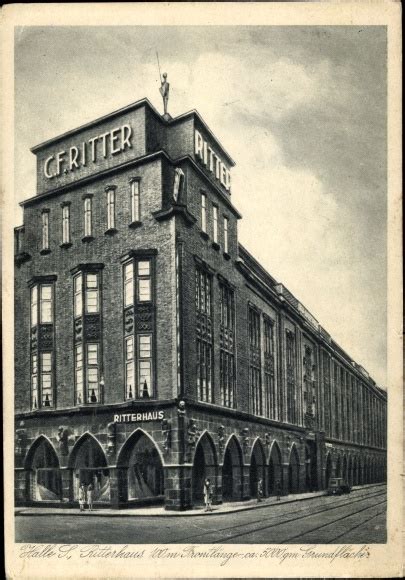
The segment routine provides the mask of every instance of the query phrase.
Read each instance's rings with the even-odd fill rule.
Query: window
[[[126,399],[132,399],[137,397],[137,394],[135,390],[135,378],[134,355],[134,340],[133,336],[130,336],[125,339],[125,383]]]
[[[196,334],[197,366],[197,388],[198,396],[201,401],[213,402],[212,377],[212,318],[211,307],[212,279],[211,275],[201,268],[196,268],[196,294],[196,317],[197,321]]]
[[[85,308],[86,314],[95,313],[99,313],[99,297],[98,274],[96,273],[86,273],[85,276],[86,283],[85,288]]]
[[[125,399],[131,399],[152,397],[154,393],[153,358],[154,306],[153,302],[152,277],[153,257],[136,256],[124,263],[123,267],[124,347],[125,382]]]
[[[140,222],[140,183],[138,179],[131,181],[130,199],[131,209],[131,223]]]
[[[207,215],[206,200],[207,198],[205,193],[201,193],[201,228],[204,233],[206,233],[207,229]]]
[[[222,405],[230,407],[234,407],[235,373],[234,340],[234,292],[226,283],[220,283],[220,310],[221,314],[220,327],[220,378],[221,400]]]
[[[84,236],[87,237],[91,237],[92,235],[92,198],[90,197],[85,197],[84,202]]]
[[[173,190],[173,198],[176,203],[177,203],[178,199],[182,192],[184,183],[184,174],[181,168],[176,168],[175,170],[175,174]]]
[[[87,345],[87,403],[95,403],[99,402],[99,344],[89,343]]]
[[[83,386],[84,388],[83,373],[83,348],[82,344],[77,344],[75,348],[75,378],[76,400],[77,405],[83,404],[84,398],[84,391]]]
[[[31,357],[31,405],[34,410],[38,408],[38,358],[37,354],[32,354]]]
[[[293,424],[296,420],[296,412],[295,389],[295,370],[296,366],[295,339],[294,333],[290,330],[286,330],[286,363],[287,385],[287,421]]]
[[[49,210],[43,210],[42,215],[42,251],[46,251],[49,250]]]
[[[107,230],[110,230],[115,229],[115,188],[112,188],[112,187],[107,189]]]
[[[213,206],[213,239],[214,243],[218,243],[218,207],[214,205]]]
[[[70,244],[70,205],[66,204],[62,206],[62,244]]]
[[[260,340],[260,313],[253,308],[249,308],[249,371],[250,393],[252,409],[252,412],[257,415],[262,415],[263,409],[262,393],[261,374]]]
[[[151,335],[138,335],[138,350],[139,372],[139,383],[142,397],[149,397],[151,394],[150,388],[152,383],[152,339]]]
[[[139,261],[137,266],[137,276],[138,298],[138,302],[145,302],[151,300],[151,284],[150,265],[150,261],[148,260],[146,261]]]
[[[37,326],[38,322],[38,286],[36,285],[31,288],[31,327]]]
[[[52,323],[52,286],[47,284],[42,284],[40,287],[40,324],[47,323]]]
[[[277,396],[275,386],[274,336],[274,323],[271,319],[264,317],[263,327],[264,331],[264,367],[265,407],[264,411],[266,417],[273,419],[277,419]]]
[[[228,238],[228,223],[229,221],[227,217],[224,217],[224,251],[225,253],[229,253]]]
[[[124,305],[125,307],[129,306],[133,304],[134,294],[134,266],[133,261],[124,265]]]
[[[42,403],[42,407],[53,407],[53,403],[52,372],[52,352],[44,352],[40,354],[41,360],[41,387]]]
[[[83,312],[83,307],[82,286],[83,288],[82,279],[82,274],[78,274],[74,279],[74,317],[82,316]]]
[[[31,327],[38,325],[38,319],[40,324],[48,324],[53,322],[53,289],[51,284],[36,284],[31,289]],[[39,296],[39,305],[38,302],[38,294]],[[39,307],[39,313],[38,310],[38,305]]]

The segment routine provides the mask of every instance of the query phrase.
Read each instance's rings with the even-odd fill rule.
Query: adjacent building
[[[238,221],[241,217],[231,200],[231,173],[234,161],[195,110],[175,118],[160,115],[146,98],[33,148],[37,161],[37,194],[23,202],[24,225],[15,229],[15,491],[17,504],[56,503],[76,505],[79,485],[93,483],[96,502],[119,508],[161,501],[167,509],[182,510],[201,501],[205,476],[211,478],[215,502],[243,500],[256,494],[258,478],[263,478],[265,495],[297,493],[324,489],[332,476],[342,475],[355,485],[384,481],[386,476],[387,394],[333,339],[303,305],[238,243]]]

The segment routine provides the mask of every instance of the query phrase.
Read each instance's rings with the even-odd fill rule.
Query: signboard
[[[161,411],[151,411],[132,413],[114,414],[113,422],[118,423],[143,422],[160,420],[164,419],[164,411],[160,410]]]
[[[45,178],[50,180],[63,174],[77,170],[90,164],[96,164],[99,160],[114,156],[121,153],[127,149],[131,149],[132,128],[128,123],[111,130],[95,136],[74,145],[65,150],[61,150],[51,154],[45,159],[43,169]]]
[[[230,171],[221,158],[214,150],[207,141],[204,140],[201,134],[198,130],[195,130],[195,156],[201,161],[208,171],[210,171],[228,192],[231,186],[231,180]]]

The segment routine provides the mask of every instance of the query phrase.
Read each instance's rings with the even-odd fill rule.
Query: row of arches
[[[209,478],[213,486],[215,499],[219,501],[236,501],[256,496],[260,478],[264,496],[298,493],[302,491],[311,491],[327,485],[331,476],[344,477],[352,486],[385,481],[385,464],[383,458],[366,457],[362,462],[359,457],[339,454],[333,466],[331,453],[327,455],[325,465],[325,483],[318,485],[316,459],[316,450],[307,443],[305,450],[305,464],[301,465],[299,453],[294,443],[290,447],[287,462],[283,457],[278,443],[274,441],[267,457],[262,443],[258,438],[251,449],[249,465],[245,464],[241,446],[236,436],[231,436],[225,447],[221,463],[219,463],[216,448],[210,435],[206,431],[197,442],[189,474],[190,504],[202,502],[204,479]],[[120,502],[163,501],[165,494],[165,467],[160,451],[149,435],[139,428],[126,441],[120,450],[114,467],[109,466],[103,448],[94,436],[88,433],[81,436],[76,442],[69,456],[66,468],[61,469],[58,456],[50,440],[41,435],[31,447],[25,459],[24,466],[27,477],[27,499],[34,501],[77,501],[80,485],[92,485],[94,502],[111,503],[112,468],[114,471],[114,486],[118,488]]]

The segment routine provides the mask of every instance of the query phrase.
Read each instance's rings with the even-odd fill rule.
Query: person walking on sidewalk
[[[276,491],[277,501],[280,501],[281,491],[281,484],[279,480],[276,483]]]
[[[80,511],[84,511],[85,507],[86,497],[86,490],[84,484],[83,482],[80,486],[79,491],[78,501],[79,500]]]
[[[262,478],[259,478],[257,484],[257,501],[260,502],[262,501],[263,495],[263,482]]]
[[[204,493],[205,511],[212,511],[212,504],[211,506],[212,498],[212,492],[210,479],[206,478],[204,484],[204,490],[203,488]]]
[[[94,488],[92,483],[90,483],[87,488],[87,500],[89,511],[92,511],[93,507],[93,502]]]

